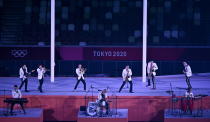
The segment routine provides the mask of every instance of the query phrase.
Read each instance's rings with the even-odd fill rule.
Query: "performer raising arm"
[[[119,90],[120,93],[122,89],[126,83],[127,82],[129,82],[130,86],[130,90],[129,91],[130,93],[134,93],[133,90],[133,85],[131,75],[132,77],[132,70],[129,68],[128,64],[125,68],[125,70],[124,68],[122,74],[123,82]]]
[[[82,82],[84,86],[84,91],[86,91],[86,84],[84,75],[86,70],[86,69],[83,68],[81,64],[79,64],[77,69],[76,67],[77,81],[77,82],[74,88],[74,90],[76,90],[80,81],[82,81]]]

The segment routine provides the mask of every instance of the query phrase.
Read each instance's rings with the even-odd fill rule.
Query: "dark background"
[[[210,13],[209,0],[148,0],[148,45],[150,49],[148,52],[148,60],[155,60],[159,65],[158,75],[178,74],[182,74],[182,67],[181,62],[186,59],[191,66],[194,73],[209,72],[210,66],[209,58],[210,40]],[[56,0],[56,30],[55,34],[56,38],[56,47],[69,47],[73,46],[79,48],[83,46],[92,48],[95,47],[102,47],[106,48],[113,46],[127,48],[142,48],[142,23],[143,4],[142,0]],[[23,63],[27,64],[30,69],[35,69],[38,64],[44,64],[49,68],[50,59],[49,50],[41,50],[45,47],[49,48],[50,40],[50,0],[0,0],[0,48],[1,53],[0,64],[0,76],[17,76],[19,68]],[[66,60],[62,59],[57,51],[56,58],[56,76],[74,76],[75,69],[80,62],[88,68],[88,75],[93,76],[100,74],[108,76],[121,76],[121,71],[124,66],[128,64],[132,67],[135,76],[141,76],[142,66],[141,60],[131,59],[110,59],[104,60],[103,58],[93,59],[88,58],[77,60]],[[10,49],[30,48],[35,51],[26,57],[18,59],[11,58]],[[137,52],[138,57],[141,57],[141,53]],[[87,54],[83,57],[89,57]],[[40,58],[41,55],[46,58]],[[5,48],[9,49],[6,52]],[[114,49],[116,47],[110,47]],[[64,52],[71,54],[70,52]]]

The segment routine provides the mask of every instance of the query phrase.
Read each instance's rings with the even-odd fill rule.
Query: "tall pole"
[[[54,72],[55,62],[55,0],[51,0],[51,71],[50,69],[51,73],[51,79],[50,77],[52,83],[53,81],[54,83],[54,78],[55,70]]]
[[[143,49],[142,64],[142,82],[146,82],[146,67],[147,61],[146,63],[147,59],[147,0],[143,0]]]

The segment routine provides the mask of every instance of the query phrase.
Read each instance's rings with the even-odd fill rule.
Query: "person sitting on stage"
[[[146,87],[150,86],[151,84],[150,85],[150,80],[151,80],[153,85],[153,89],[156,89],[156,83],[155,78],[156,74],[156,70],[158,70],[158,68],[157,64],[153,61],[149,61],[147,65],[147,69],[148,79],[148,85]]]
[[[109,104],[107,100],[108,96],[107,94],[107,90],[105,89],[101,91],[98,95],[98,101],[101,113],[102,112],[103,112],[104,107],[106,110],[106,111],[107,116],[109,112]]]
[[[12,98],[18,99],[22,98],[22,96],[21,92],[16,84],[15,86],[14,84],[14,89],[12,91]],[[19,104],[21,107],[24,113],[25,113],[25,109],[24,108],[23,103],[19,102],[13,102],[11,103],[10,114],[13,115],[13,109],[15,104]]]
[[[190,112],[191,113],[192,113],[193,107],[193,99],[191,99],[195,97],[194,96],[191,90],[191,89],[188,88],[186,92],[185,91],[185,96],[186,97],[182,98],[181,105],[182,105],[182,109],[185,113],[188,109]]]
[[[132,71],[129,67],[128,64],[125,68],[124,70],[123,68],[122,74],[123,82],[119,90],[120,93],[122,89],[126,83],[127,82],[129,82],[130,86],[129,92],[131,93],[135,93],[133,91],[133,85],[131,75],[132,77]]]
[[[79,64],[77,69],[76,67],[77,81],[77,82],[74,88],[74,90],[76,90],[80,81],[82,81],[82,82],[84,86],[84,91],[86,91],[86,84],[84,75],[86,70],[86,69],[83,68],[81,64]]]

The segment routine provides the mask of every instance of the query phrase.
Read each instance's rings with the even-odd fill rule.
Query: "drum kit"
[[[91,91],[92,95],[92,97],[90,97],[90,100],[88,96],[87,99],[88,99],[87,104],[86,113],[88,116],[95,117],[106,117],[110,116],[109,117],[117,114],[116,108],[114,107],[111,110],[109,107],[111,102],[113,103],[112,106],[114,106],[115,106],[116,102],[115,104],[116,100],[113,101],[113,98],[107,100],[108,99],[102,100],[99,99],[99,98],[95,100],[94,99],[93,93],[94,89],[99,92],[99,94],[104,90],[99,89],[95,87],[94,88],[91,84],[90,90],[87,91]],[[111,91],[109,87],[108,87],[105,89]],[[87,96],[88,92],[86,95]],[[113,95],[111,96],[113,97]],[[115,97],[114,99],[116,99]]]
[[[89,102],[88,104],[87,111],[86,109],[87,114],[91,116],[95,116],[99,114],[99,110],[100,110],[99,106],[97,102]]]
[[[110,111],[109,109],[108,112],[102,110],[104,109],[101,108],[105,107],[105,103],[101,102],[103,103],[101,103],[98,101],[94,102],[88,102],[88,106],[86,112],[89,116],[102,117],[111,116],[112,115]],[[112,101],[107,101],[110,102]]]

